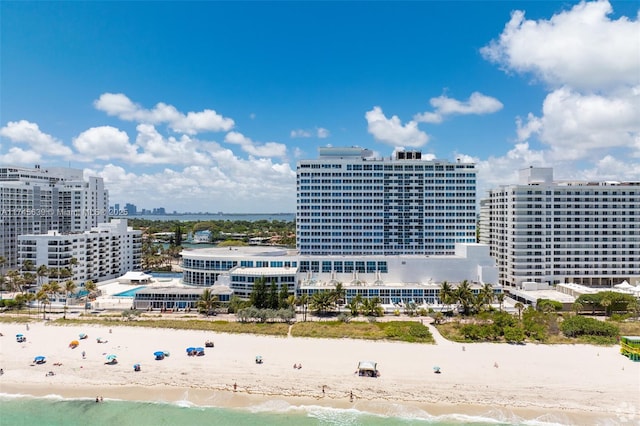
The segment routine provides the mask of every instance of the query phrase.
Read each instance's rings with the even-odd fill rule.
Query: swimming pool
[[[147,287],[145,286],[141,286],[134,288],[115,294],[112,296],[119,297],[134,297],[137,292]]]

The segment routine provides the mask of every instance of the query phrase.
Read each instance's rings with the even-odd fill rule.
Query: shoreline
[[[342,410],[357,410],[361,412],[381,416],[393,416],[404,412],[425,419],[456,417],[465,417],[503,422],[513,420],[520,422],[535,421],[554,424],[599,424],[613,420],[611,413],[589,412],[554,408],[493,406],[462,404],[432,403],[415,403],[407,401],[369,400],[351,402],[332,398],[312,398],[300,396],[291,396],[241,393],[223,390],[204,389],[200,388],[115,386],[75,386],[71,388],[47,388],[37,385],[7,385],[1,387],[0,402],[5,398],[49,398],[69,400],[92,400],[97,397],[103,397],[105,402],[114,401],[175,405],[185,408],[218,408],[242,411],[251,411],[269,404],[283,410],[291,408],[318,407]],[[617,413],[617,419],[623,425],[627,420],[632,423],[634,416]]]
[[[582,345],[531,345],[520,346],[480,343],[462,345],[437,337],[435,345],[365,341],[348,339],[318,339],[226,334],[189,330],[148,329],[113,325],[113,334],[104,326],[62,326],[35,323],[26,332],[24,324],[0,324],[0,366],[5,372],[0,378],[0,393],[36,397],[55,395],[73,399],[94,398],[98,395],[115,400],[178,403],[236,409],[247,409],[276,400],[292,406],[319,406],[387,415],[399,406],[434,416],[465,415],[495,418],[550,419],[561,424],[592,424],[608,420],[631,424],[640,418],[640,402],[631,397],[640,389],[640,363],[634,363],[619,354],[619,348]],[[358,360],[377,360],[382,377],[372,378],[353,376]],[[204,343],[213,333],[214,346],[202,357],[188,357],[183,348]],[[90,336],[75,349],[70,349],[67,343],[83,331]],[[120,363],[112,366],[103,364],[107,353],[117,353]],[[154,361],[154,350],[170,350],[170,356],[161,361]],[[35,355],[47,356],[47,364],[31,366]],[[25,344],[16,343],[14,336],[22,332],[29,338]],[[256,365],[253,358],[259,353],[266,359],[263,365]],[[432,365],[438,363],[443,374],[432,374]],[[142,363],[142,372],[133,372],[133,363]],[[107,344],[96,343],[97,335],[109,340]],[[292,363],[304,364],[301,370],[292,369]],[[53,377],[45,376],[48,371],[56,372]],[[354,394],[354,403],[349,400],[350,391]]]

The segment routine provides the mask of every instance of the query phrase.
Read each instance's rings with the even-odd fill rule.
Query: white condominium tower
[[[547,282],[552,284],[570,282],[591,286],[610,286],[618,284],[626,280],[630,282],[640,279],[640,182],[553,182],[553,168],[529,168],[520,171],[520,184],[502,186],[489,191],[488,198],[482,201],[480,212],[480,242],[490,245],[490,254],[496,259],[499,272],[499,285],[516,286],[525,281]]]
[[[368,150],[358,147],[342,148],[327,147],[319,149],[319,159],[301,161],[297,165],[297,196],[296,219],[297,247],[301,255],[451,255],[455,253],[455,243],[476,243],[476,168],[474,164],[423,160],[419,151],[396,152],[394,158],[377,158]]]
[[[108,212],[108,193],[105,189],[102,178],[92,177],[84,179],[82,170],[66,168],[42,168],[36,164],[35,168],[10,167],[0,166],[0,255],[6,259],[3,268],[18,268],[17,243],[17,236],[27,234],[45,234],[51,229],[62,233],[87,231],[101,223],[107,222]]]

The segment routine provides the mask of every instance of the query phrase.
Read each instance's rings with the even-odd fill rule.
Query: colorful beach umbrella
[[[110,361],[115,359],[118,357],[114,354],[110,354],[106,356],[106,359]]]
[[[186,347],[186,352],[188,353],[192,352],[196,350],[196,348],[192,347],[188,347],[187,349]]]
[[[202,347],[199,347],[195,348],[196,352],[204,352],[204,348]]]
[[[43,362],[45,361],[45,357],[43,356],[37,356],[34,358],[34,362],[39,363]]]

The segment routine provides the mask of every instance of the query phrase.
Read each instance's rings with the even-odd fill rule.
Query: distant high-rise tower
[[[297,245],[301,255],[451,255],[455,253],[455,243],[476,243],[476,165],[467,163],[422,160],[420,151],[400,151],[392,158],[374,158],[371,151],[359,147],[343,148],[328,147],[319,149],[319,158],[315,160],[302,160],[297,165],[297,194],[296,223]]]
[[[5,258],[4,268],[17,268],[17,236],[25,234],[44,234],[52,229],[63,233],[82,232],[107,221],[108,211],[108,192],[104,187],[103,178],[91,177],[84,179],[82,170],[66,168],[36,168],[0,167],[0,255]]]

